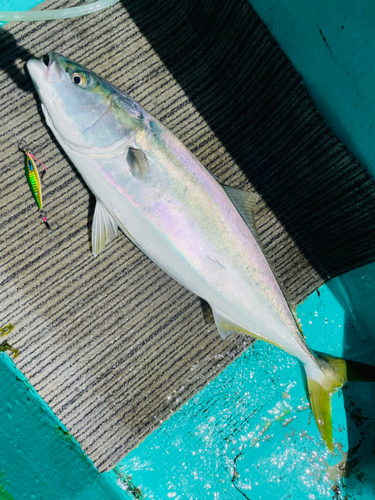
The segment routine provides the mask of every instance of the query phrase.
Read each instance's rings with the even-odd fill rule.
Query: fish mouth
[[[34,84],[37,86],[41,85],[40,84],[45,78],[47,68],[43,61],[36,59],[31,59],[27,61],[27,68],[30,75]]]
[[[46,78],[50,83],[60,81],[63,79],[62,68],[60,61],[60,56],[54,52],[50,52],[47,56],[48,58],[48,62],[46,76]],[[45,64],[44,61],[43,64]]]
[[[34,83],[38,89],[45,81],[51,83],[61,81],[63,78],[63,74],[61,66],[59,59],[59,55],[53,52],[51,52],[44,56],[42,60],[38,59],[30,59],[27,63],[27,68]]]

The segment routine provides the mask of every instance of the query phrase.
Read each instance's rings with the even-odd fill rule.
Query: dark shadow
[[[360,483],[366,484],[366,488],[371,487],[375,493],[375,456],[374,452],[375,442],[375,416],[374,412],[375,382],[352,382],[344,385],[343,392],[347,424],[348,442],[348,454],[344,474],[349,496],[351,496]],[[328,283],[327,286],[341,306],[345,312],[343,339],[343,358],[368,364],[373,366],[375,357],[375,316],[373,310],[368,308],[366,302],[372,300],[368,295],[374,296],[375,290],[365,286],[365,282],[370,285],[375,274],[375,270],[372,265],[370,270],[365,268]],[[363,287],[358,287],[365,272]]]
[[[375,184],[370,176],[336,139],[318,113],[296,71],[246,1],[209,0],[201,1],[121,0],[130,15],[189,98],[282,224],[312,268],[321,276],[322,281],[374,260],[375,256]],[[293,287],[293,276],[285,277],[281,259],[293,261],[290,267],[298,268],[296,257],[283,251],[282,244],[272,251],[280,279],[298,302],[312,291],[311,287]],[[266,209],[257,214],[260,233],[267,231],[263,219]]]
[[[203,314],[204,320],[206,324],[214,324],[214,318],[212,310],[210,306],[204,299],[200,298],[201,307]]]
[[[91,251],[92,251],[92,224],[95,208],[96,203],[96,199],[94,195],[91,192],[85,185],[85,186],[89,193],[89,203],[88,208],[87,223],[89,230],[87,234],[87,236]],[[83,179],[81,183],[84,183]]]
[[[26,73],[21,71],[15,61],[22,61],[25,65],[28,60],[35,56],[26,49],[18,44],[18,43],[12,34],[0,28],[0,49],[1,53],[0,62],[0,73],[6,73],[16,84],[19,88],[26,92],[34,92],[36,96],[32,82]]]
[[[367,489],[370,485],[375,493],[375,474],[374,476],[375,462],[374,450],[375,442],[374,409],[372,402],[375,400],[375,383],[357,383],[353,382],[348,384],[343,388],[344,400],[347,421],[348,443],[348,456],[345,474],[346,478],[345,482],[348,487],[348,492],[360,483],[365,483]]]

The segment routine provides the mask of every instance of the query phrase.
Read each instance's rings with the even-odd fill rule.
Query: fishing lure
[[[45,224],[48,230],[52,233],[52,229],[50,225],[47,220],[46,215],[43,209],[42,186],[41,177],[34,161],[35,160],[43,165],[46,173],[47,169],[44,163],[39,160],[23,145],[19,144],[19,149],[24,152],[25,158],[25,172],[28,183],[33,196],[38,206],[40,213]]]

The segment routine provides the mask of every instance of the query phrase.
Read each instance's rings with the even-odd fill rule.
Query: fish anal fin
[[[242,334],[246,334],[251,336],[255,338],[260,338],[248,330],[240,326],[224,317],[220,312],[212,308],[214,318],[219,334],[222,339],[226,339],[229,335],[238,333]]]
[[[96,203],[92,227],[92,250],[95,257],[98,255],[111,238],[117,234],[117,224],[113,218],[108,212],[100,200],[97,200]]]

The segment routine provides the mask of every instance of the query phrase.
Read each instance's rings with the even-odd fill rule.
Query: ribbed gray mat
[[[7,25],[0,34],[1,146],[1,261],[0,326],[10,322],[16,326],[7,341],[20,350],[17,365],[81,445],[100,471],[108,470],[182,404],[202,388],[248,346],[252,339],[237,335],[221,342],[207,306],[164,274],[121,234],[94,260],[89,243],[94,200],[46,128],[29,76],[24,74],[24,62],[30,57],[40,57],[52,49],[89,67],[132,96],[170,128],[223,183],[250,189],[250,182],[262,196],[256,218],[263,243],[285,289],[299,302],[330,277],[374,259],[375,239],[374,182],[337,141],[318,114],[295,71],[247,3],[241,0],[126,0],[101,13],[79,19],[54,22]],[[25,138],[34,154],[49,166],[44,191],[45,205],[51,225],[60,226],[51,237],[41,221],[24,176],[22,154],[18,152],[15,138]],[[65,2],[49,0],[44,7],[61,7]]]

